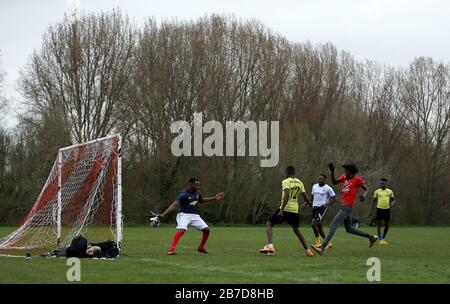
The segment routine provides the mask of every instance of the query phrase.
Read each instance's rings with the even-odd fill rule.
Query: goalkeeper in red
[[[173,238],[172,244],[167,254],[170,255],[174,255],[176,246],[178,242],[189,226],[191,226],[204,233],[200,244],[198,248],[198,252],[206,254],[209,253],[204,246],[209,236],[210,231],[207,224],[203,220],[197,212],[197,204],[217,200],[222,200],[225,195],[223,192],[218,193],[213,197],[203,197],[199,190],[200,186],[199,178],[193,177],[188,180],[188,187],[180,193],[176,199],[167,209],[164,213],[158,216],[158,220],[163,218],[179,206],[179,212],[176,217],[177,223],[177,231]]]
[[[360,201],[363,202],[368,192],[368,188],[366,187],[365,182],[361,177],[356,175],[358,172],[357,166],[352,164],[343,164],[344,174],[337,179],[336,179],[334,174],[335,168],[333,163],[330,163],[329,166],[333,185],[341,183],[343,184],[340,198],[338,200],[342,203],[340,210],[336,215],[330,225],[329,231],[320,247],[312,246],[313,249],[320,255],[322,255],[326,247],[335,233],[339,225],[344,221],[346,232],[369,239],[369,249],[377,241],[377,237],[357,229],[352,226],[352,209],[360,188],[364,191],[362,195],[359,196]]]

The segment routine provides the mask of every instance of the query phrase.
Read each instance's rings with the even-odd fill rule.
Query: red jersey
[[[342,182],[343,184],[341,194],[339,200],[343,205],[352,206],[354,205],[356,197],[358,194],[359,188],[365,185],[365,181],[359,176],[355,176],[349,179],[346,178],[344,174],[337,179],[338,182]]]

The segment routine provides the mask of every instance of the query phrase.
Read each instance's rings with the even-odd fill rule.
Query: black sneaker
[[[378,239],[378,237],[376,236],[371,235],[369,239],[370,245],[369,243],[369,248],[370,248],[375,244]]]
[[[322,248],[314,246],[315,245],[311,245],[311,248],[315,251],[320,255],[324,254],[323,253],[323,252]]]

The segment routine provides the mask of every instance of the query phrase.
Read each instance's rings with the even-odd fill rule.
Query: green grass
[[[200,255],[196,250],[201,234],[191,229],[182,238],[177,248],[177,256],[165,256],[175,231],[173,227],[148,228],[144,227],[125,228],[124,256],[117,260],[81,260],[81,283],[368,283],[366,276],[367,271],[366,260],[370,257],[378,257],[381,261],[381,283],[450,283],[450,243],[447,238],[450,234],[450,228],[422,227],[392,227],[388,236],[389,245],[383,247],[377,244],[369,250],[367,239],[347,234],[341,226],[332,240],[335,246],[323,256],[305,257],[293,233],[287,226],[274,228],[274,242],[277,251],[275,256],[264,256],[256,251],[265,244],[265,231],[263,227],[213,227],[207,245],[210,255]],[[65,259],[50,259],[37,257],[31,259],[0,257],[0,283],[67,283],[66,274],[68,267]],[[310,227],[301,227],[309,243],[313,243],[313,235]],[[1,226],[0,231],[1,237],[13,229]],[[362,229],[374,233],[374,227],[365,227]]]

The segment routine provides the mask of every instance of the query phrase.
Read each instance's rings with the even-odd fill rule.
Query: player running
[[[363,194],[359,197],[361,202],[363,202],[368,192],[365,182],[360,176],[356,176],[358,169],[356,165],[350,164],[343,164],[344,174],[337,179],[336,179],[334,174],[335,168],[333,163],[330,163],[329,166],[333,185],[343,183],[341,195],[339,199],[342,205],[340,210],[334,218],[331,224],[327,235],[320,247],[311,246],[320,255],[322,255],[331,239],[335,233],[339,225],[344,221],[346,232],[370,239],[369,240],[369,248],[373,246],[377,239],[377,237],[357,229],[352,226],[352,208],[355,202],[356,197],[360,188],[364,190]]]
[[[331,187],[325,183],[326,179],[326,174],[320,174],[318,178],[318,182],[312,186],[312,197],[313,205],[312,216],[312,220],[311,224],[316,240],[315,246],[320,248],[321,244],[321,237],[325,239],[325,234],[323,230],[322,223],[323,218],[327,210],[328,206],[336,202],[335,193]],[[329,242],[326,249],[332,248],[332,244],[333,243]]]
[[[390,208],[395,204],[395,200],[393,191],[387,187],[387,179],[381,177],[380,184],[380,188],[374,192],[374,197],[370,211],[369,218],[372,218],[372,211],[376,202],[377,204],[376,216],[377,228],[377,232],[380,245],[386,245],[388,244],[385,238],[387,234],[389,229],[390,215]],[[381,232],[381,228],[384,222],[384,231],[382,236]]]
[[[170,249],[167,254],[172,255],[176,254],[175,252],[175,248],[179,240],[187,229],[189,225],[191,225],[198,230],[203,232],[203,236],[200,244],[198,248],[198,252],[206,254],[209,253],[204,246],[209,236],[210,231],[207,225],[199,215],[197,212],[197,203],[205,203],[210,201],[223,199],[226,195],[222,192],[218,193],[213,197],[203,197],[199,190],[200,186],[199,178],[193,177],[188,180],[188,187],[180,193],[176,199],[159,218],[161,219],[174,210],[179,205],[179,212],[176,217],[178,230],[175,235]]]
[[[280,206],[273,214],[266,224],[266,228],[268,244],[263,248],[258,251],[272,256],[275,252],[275,248],[272,242],[272,227],[277,224],[280,224],[286,221],[292,228],[294,233],[295,233],[303,247],[307,256],[312,257],[314,255],[308,247],[304,237],[299,230],[299,205],[300,195],[304,198],[305,202],[303,206],[307,204],[312,205],[305,191],[304,185],[299,179],[295,177],[295,168],[289,165],[286,169],[286,178],[282,182],[282,201]]]

